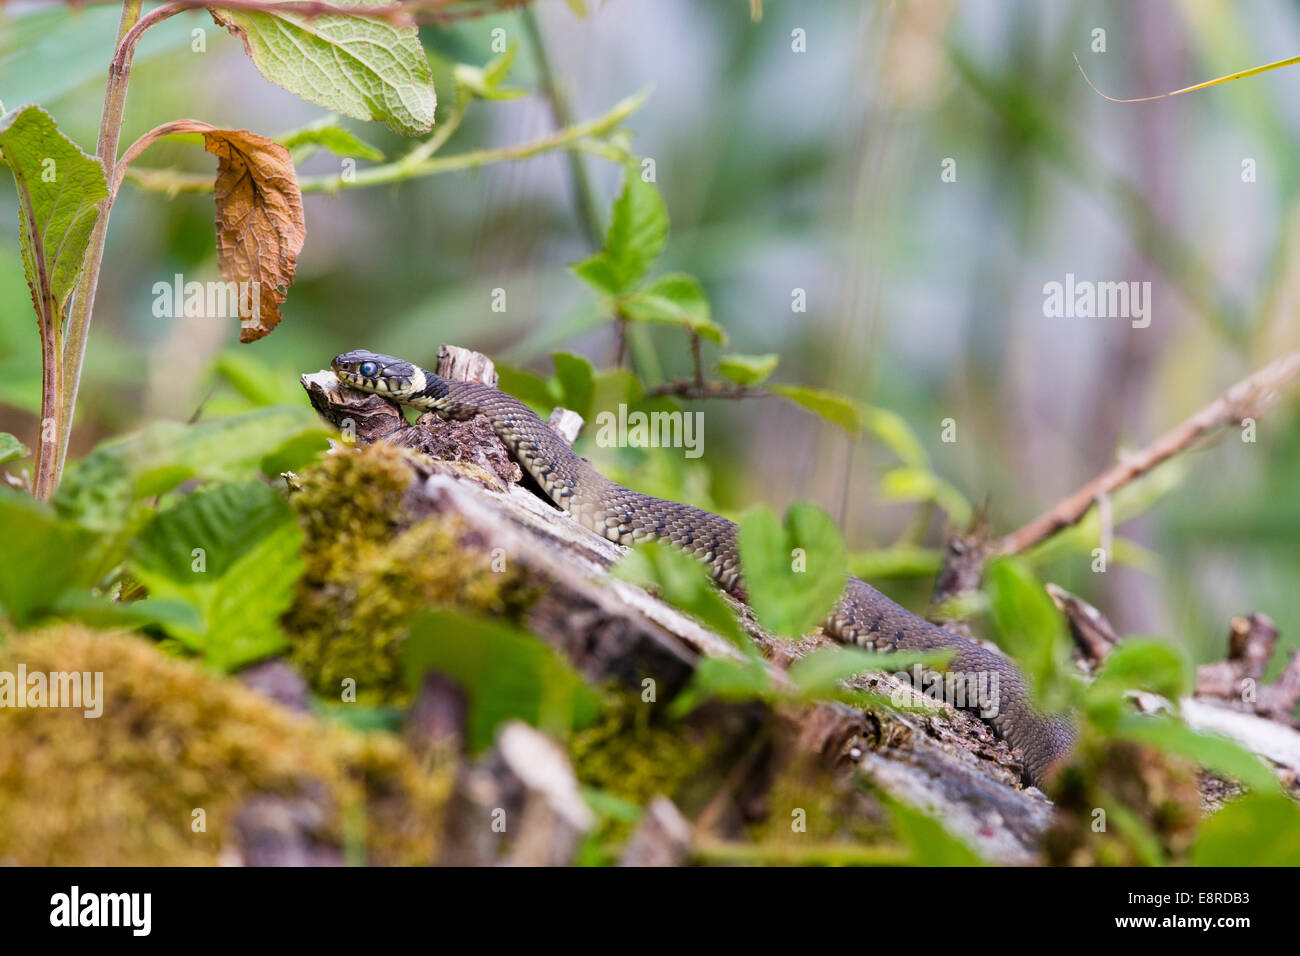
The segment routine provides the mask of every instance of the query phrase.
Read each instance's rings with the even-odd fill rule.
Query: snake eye
[[[360,374],[366,377],[375,377],[378,371],[378,364],[372,361],[367,361],[360,364],[358,370]]]

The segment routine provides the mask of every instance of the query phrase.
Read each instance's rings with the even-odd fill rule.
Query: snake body
[[[337,376],[349,386],[458,421],[483,415],[509,450],[555,505],[574,516],[583,526],[622,546],[652,539],[661,539],[705,561],[718,585],[743,598],[735,523],[699,508],[638,493],[605,478],[521,401],[482,383],[452,382],[418,366],[390,356],[359,350],[338,355],[331,364]],[[945,671],[950,675],[982,675],[987,687],[996,688],[996,702],[980,701],[980,716],[1013,746],[1020,748],[1028,780],[1038,784],[1069,755],[1075,734],[1069,719],[1042,714],[1032,706],[1027,678],[1006,658],[915,615],[856,577],[849,576],[845,590],[823,628],[839,642],[879,651],[952,649]]]

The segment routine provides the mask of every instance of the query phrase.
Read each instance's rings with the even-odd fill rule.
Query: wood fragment
[[[481,353],[451,345],[440,345],[435,372],[440,376],[450,381],[477,382],[494,388],[498,387],[498,377],[494,364],[491,359]]]

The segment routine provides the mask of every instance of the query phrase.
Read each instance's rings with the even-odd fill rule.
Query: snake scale
[[[420,367],[393,357],[362,350],[337,355],[331,367],[348,386],[459,421],[483,415],[507,448],[556,506],[573,515],[584,527],[625,546],[649,539],[662,539],[706,561],[718,585],[743,598],[736,525],[722,517],[694,507],[637,493],[602,476],[520,400],[483,384],[449,381]],[[1070,719],[1042,714],[1031,704],[1027,679],[1011,662],[998,654],[911,613],[863,581],[849,575],[845,591],[823,627],[836,640],[875,651],[952,649],[945,671],[950,675],[982,675],[996,692],[995,707],[985,704],[981,715],[1013,746],[1020,748],[1028,780],[1039,784],[1070,754],[1074,736]]]

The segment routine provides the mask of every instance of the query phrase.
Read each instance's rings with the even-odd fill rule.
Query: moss
[[[1094,734],[1080,742],[1074,761],[1060,773],[1052,789],[1058,812],[1043,844],[1049,862],[1059,865],[1150,865],[1162,862],[1175,862],[1185,855],[1193,839],[1200,816],[1200,798],[1195,764],[1133,742],[1101,738]]]
[[[450,767],[425,771],[396,738],[378,734],[362,735],[286,711],[244,686],[163,654],[153,643],[134,637],[67,626],[14,638],[0,650],[0,670],[86,671],[103,673],[103,709],[100,718],[86,718],[80,709],[2,707],[0,717],[0,860],[28,865],[200,865],[216,863],[233,841],[232,819],[245,799],[262,794],[310,798],[327,808],[326,818],[312,837],[334,846],[360,842],[365,860],[385,865],[432,862],[455,771]],[[204,810],[205,832],[193,832],[194,809]]]
[[[642,807],[654,796],[665,795],[689,813],[691,806],[708,788],[697,786],[714,771],[719,748],[715,739],[695,739],[694,731],[680,723],[661,723],[652,719],[652,707],[631,694],[610,692],[600,721],[572,735],[568,750],[575,774],[582,785],[607,792]],[[632,825],[628,821],[606,820],[596,836],[601,843],[619,843],[629,835]]]
[[[888,815],[875,798],[852,774],[836,773],[826,768],[816,756],[804,754],[792,760],[781,769],[772,783],[766,798],[767,813],[762,821],[749,829],[750,837],[757,843],[789,844],[802,848],[811,844],[848,843],[860,846],[873,846],[894,843],[893,834]]]
[[[415,611],[432,604],[448,604],[506,619],[519,619],[533,595],[519,570],[493,571],[489,554],[465,543],[469,531],[452,515],[413,520],[402,503],[413,474],[401,450],[382,443],[332,454],[300,476],[301,490],[290,499],[304,533],[304,570],[293,604],[282,620],[291,638],[290,655],[318,694],[338,700],[344,679],[355,680],[358,704],[405,703],[409,695],[400,672],[400,650],[406,622]]]

